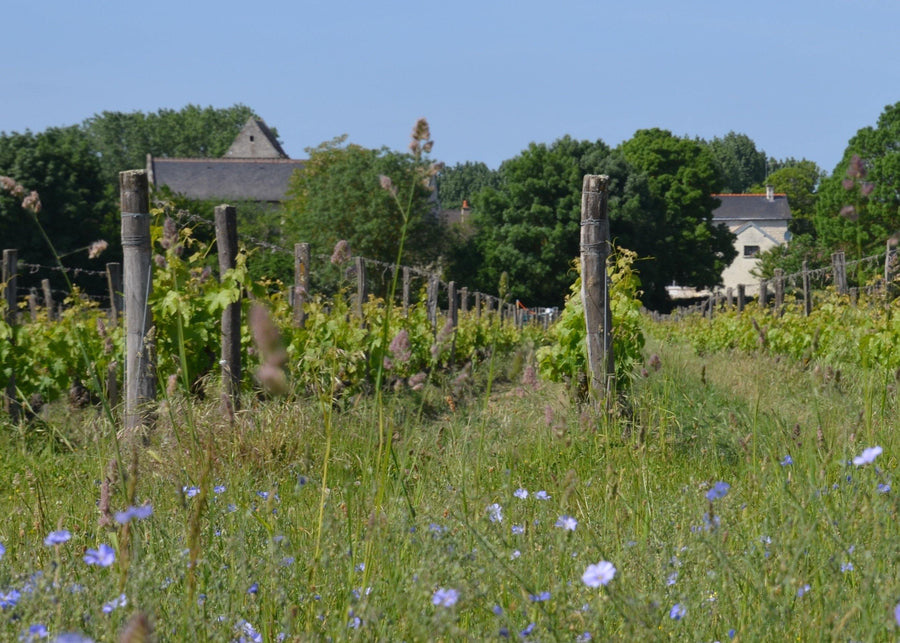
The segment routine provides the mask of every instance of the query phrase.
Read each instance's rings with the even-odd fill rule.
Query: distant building
[[[713,213],[713,224],[726,226],[737,237],[734,243],[738,254],[734,261],[722,272],[723,288],[734,288],[744,283],[746,295],[757,295],[759,288],[759,278],[753,275],[752,270],[759,264],[758,255],[762,252],[790,241],[789,223],[792,218],[786,194],[776,193],[770,186],[765,194],[717,194],[711,195],[722,203]],[[673,299],[701,296],[710,292],[673,285],[666,288]]]
[[[172,158],[147,156],[147,168],[149,183],[155,187],[167,187],[174,193],[196,200],[249,201],[274,204],[284,200],[293,171],[304,168],[304,160],[289,159],[271,131],[262,120],[251,118],[247,122],[223,158]]]

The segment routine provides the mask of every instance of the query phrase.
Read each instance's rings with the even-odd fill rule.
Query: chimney
[[[464,200],[462,206],[460,216],[460,222],[466,222],[470,212],[470,208],[468,200]]]
[[[767,201],[772,202],[774,201],[774,187],[770,185],[766,185],[766,197]]]

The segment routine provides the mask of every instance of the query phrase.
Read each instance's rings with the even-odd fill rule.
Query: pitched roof
[[[275,136],[263,120],[250,117],[225,154],[225,158],[280,158],[287,159],[288,157]]]
[[[196,200],[217,199],[277,202],[284,200],[292,172],[303,168],[304,161],[284,158],[265,158],[251,159],[231,158],[215,159],[193,158],[156,158],[148,155],[147,163],[150,182],[154,186],[167,186],[174,192]]]
[[[713,197],[722,201],[719,207],[713,211],[713,222],[759,221],[786,221],[792,218],[786,195],[781,193],[776,193],[770,201],[766,194],[714,194]]]

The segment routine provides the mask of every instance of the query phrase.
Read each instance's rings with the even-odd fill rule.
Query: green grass
[[[892,640],[897,637],[893,609],[900,598],[897,490],[880,493],[877,484],[891,484],[899,445],[893,430],[899,410],[894,377],[858,372],[830,373],[756,355],[726,353],[699,357],[677,343],[655,341],[646,352],[660,354],[662,368],[635,382],[628,411],[611,421],[571,402],[562,386],[542,382],[535,388],[500,379],[488,404],[479,397],[485,375],[479,372],[465,397],[438,388],[386,398],[382,409],[364,396],[324,413],[315,400],[250,401],[233,424],[214,405],[172,400],[136,470],[136,501],[152,503],[153,516],[124,528],[99,528],[100,479],[108,459],[96,413],[49,409],[44,432],[4,428],[0,440],[0,541],[5,548],[0,571],[0,640],[14,640],[32,624],[45,624],[52,634],[76,630],[98,641],[114,641],[134,611],[147,612],[159,640],[238,640],[244,620],[267,641],[284,632],[287,640],[479,640],[517,637],[533,623],[530,639],[571,641],[588,632],[594,640],[727,640],[732,629],[736,640]],[[613,562],[618,572],[606,587],[590,589],[580,579],[588,565],[603,560]],[[383,412],[393,452],[386,477],[378,471],[379,410]],[[108,568],[86,565],[82,555],[103,542],[116,548],[117,562]],[[857,467],[847,461],[876,443],[885,449],[872,465]],[[431,603],[438,588],[457,590],[459,600],[450,608]],[[54,548],[42,544],[49,531],[70,530],[72,539]],[[705,495],[718,480],[732,485],[724,497],[710,502]],[[117,482],[112,510],[124,509],[123,481]],[[326,488],[321,487],[327,434],[331,439]],[[104,614],[102,606],[124,593],[128,603]],[[201,448],[190,446],[187,417],[193,418]],[[555,526],[561,515],[578,520],[574,532]],[[492,522],[489,505],[499,504],[503,520]],[[680,621],[669,617],[676,603],[686,610]],[[46,425],[65,436],[73,448],[54,438]],[[380,484],[386,501],[375,507]],[[191,571],[191,544],[199,549]]]

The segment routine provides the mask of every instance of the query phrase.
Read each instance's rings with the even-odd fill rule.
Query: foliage
[[[782,193],[786,195],[791,211],[792,219],[790,223],[790,230],[794,235],[808,233],[813,231],[812,221],[816,208],[818,186],[825,177],[825,172],[812,161],[790,159],[780,163],[780,167],[767,176],[764,183],[773,187],[775,193]],[[751,193],[764,193],[767,187],[760,182],[747,189]]]
[[[720,173],[722,190],[727,193],[743,193],[750,190],[750,186],[762,182],[766,176],[766,155],[763,151],[757,150],[754,141],[744,134],[739,134],[731,131],[723,137],[716,137],[705,144],[707,148],[714,157]]]
[[[97,263],[88,259],[87,246],[101,238],[106,239],[111,247],[105,256],[115,256],[118,249],[118,217],[114,215],[116,205],[107,195],[102,177],[100,163],[85,134],[77,127],[50,128],[38,134],[29,132],[0,135],[0,175],[8,176],[30,191],[37,191],[40,196],[41,208],[37,218],[52,237],[55,245],[69,267],[98,269]],[[30,263],[52,266],[56,263],[37,227],[26,216],[21,206],[22,196],[16,197],[0,189],[0,236],[4,248],[16,248],[19,252],[19,258]],[[26,275],[20,277],[20,287],[39,285]],[[53,285],[58,288],[62,284],[53,277]]]
[[[330,254],[338,241],[346,240],[354,254],[392,264],[395,260],[403,219],[391,193],[380,186],[380,176],[389,177],[393,185],[415,185],[409,213],[408,250],[403,260],[411,265],[428,264],[440,255],[442,234],[440,223],[435,217],[431,191],[422,180],[430,180],[431,166],[426,160],[384,149],[372,150],[353,144],[345,145],[346,136],[338,138],[307,150],[309,157],[302,170],[293,175],[284,208],[285,237],[310,242],[313,254]]]
[[[468,200],[471,206],[473,197],[484,188],[488,187],[497,188],[500,182],[499,172],[491,170],[484,162],[466,162],[456,164],[455,166],[442,168],[437,177],[437,189],[438,201],[443,209],[461,209],[464,200]]]
[[[552,305],[561,303],[568,284],[567,271],[572,258],[578,254],[581,186],[584,174],[593,173],[610,149],[601,141],[578,141],[566,136],[549,145],[532,143],[520,155],[504,162],[499,169],[500,186],[484,188],[474,199],[475,242],[483,261],[478,272],[477,287],[489,291],[494,290],[503,272],[508,272],[511,296],[533,305]]]
[[[200,157],[217,158],[223,156],[248,119],[257,116],[252,109],[242,104],[236,104],[228,108],[202,107],[190,104],[179,110],[161,109],[154,113],[105,111],[86,120],[81,126],[87,137],[91,148],[99,157],[103,182],[113,187],[118,185],[118,172],[145,167],[147,154],[160,157]]]
[[[831,251],[844,250],[850,258],[859,257],[882,250],[886,239],[900,231],[900,129],[900,102],[885,107],[875,127],[868,126],[859,130],[849,142],[842,159],[831,176],[823,180],[820,188],[814,223],[819,242]]]
[[[623,387],[630,383],[636,366],[643,361],[644,337],[642,327],[639,281],[633,267],[636,257],[634,252],[621,248],[617,248],[608,265],[612,319],[613,350],[617,385]],[[548,345],[541,347],[537,355],[541,375],[551,381],[565,381],[577,388],[583,386],[589,379],[587,372],[586,325],[581,290],[581,275],[580,262],[576,260],[575,267],[578,276],[572,285],[560,318],[552,327]]]
[[[654,128],[637,132],[607,159],[604,170],[610,177],[610,214],[612,235],[618,243],[635,251],[642,260],[639,270],[644,291],[643,301],[648,307],[655,308],[664,305],[668,299],[665,287],[673,283],[698,288],[712,287],[720,283],[722,270],[736,257],[732,235],[725,227],[712,224],[712,212],[719,203],[710,195],[719,192],[720,185],[715,161],[705,147],[695,141],[674,136],[668,131]]]

